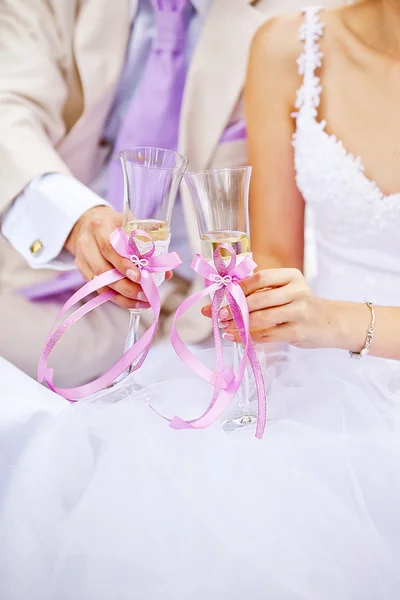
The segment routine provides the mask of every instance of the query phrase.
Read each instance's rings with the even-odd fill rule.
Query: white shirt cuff
[[[1,230],[3,235],[10,243],[26,260],[32,268],[46,268],[60,270],[71,270],[75,268],[74,257],[63,249],[69,234],[80,217],[89,209],[101,205],[109,204],[76,179],[64,174],[49,174],[32,181],[16,199],[3,217]]]

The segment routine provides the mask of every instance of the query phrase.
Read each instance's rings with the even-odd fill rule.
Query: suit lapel
[[[137,0],[118,0],[118,2],[111,2],[107,0],[84,0],[81,5],[74,37],[74,51],[82,87],[85,111],[107,95],[108,90],[113,89],[117,82],[122,68],[129,36],[131,22],[137,6]]]
[[[206,18],[188,74],[182,108],[180,140],[180,151],[190,158],[190,170],[200,170],[206,168],[216,146],[240,95],[245,78],[249,45],[255,33],[267,18],[251,5],[251,0],[214,0]]]
[[[105,120],[113,99],[123,65],[131,24],[132,0],[119,0],[113,3],[108,0],[81,0],[80,6],[75,25],[73,41],[74,57],[82,91],[83,109],[82,113],[58,148],[60,154],[64,157],[73,173],[85,183],[89,183],[98,171],[105,154],[100,152],[98,143],[101,136]]]

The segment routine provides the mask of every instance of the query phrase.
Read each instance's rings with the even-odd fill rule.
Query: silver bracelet
[[[351,358],[359,359],[363,356],[368,354],[374,337],[375,331],[375,313],[374,304],[370,302],[364,302],[370,308],[371,312],[371,317],[372,317],[370,326],[367,332],[365,343],[363,349],[359,353],[355,352],[349,352]]]

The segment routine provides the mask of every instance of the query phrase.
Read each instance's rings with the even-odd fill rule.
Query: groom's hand
[[[141,309],[150,307],[139,283],[140,277],[139,269],[128,260],[120,256],[111,245],[110,236],[113,231],[122,225],[122,215],[108,206],[99,206],[92,208],[85,212],[72,229],[64,248],[75,257],[75,263],[85,280],[89,281],[95,277],[115,267],[120,273],[125,274],[126,278],[109,286],[119,294],[111,300],[123,308]],[[110,288],[101,288],[98,293],[103,292]]]

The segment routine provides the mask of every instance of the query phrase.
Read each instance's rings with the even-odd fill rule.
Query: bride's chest
[[[385,194],[377,183],[366,174],[362,157],[353,155],[335,135],[327,133],[325,121],[318,123],[310,113],[304,111],[299,117],[293,143],[295,152],[295,161],[297,185],[307,203],[314,212],[318,229],[330,243],[356,247],[373,246],[400,257],[400,180],[395,194]]]
[[[318,97],[316,121],[326,121],[325,131],[330,135],[336,135],[348,152],[361,159],[365,176],[376,183],[383,194],[389,196],[400,192],[400,62],[373,53],[358,44],[341,42],[323,39],[322,44],[324,50],[322,68],[315,73],[319,78],[320,91]]]
[[[327,124],[325,128],[328,135],[335,134],[348,152],[360,158],[365,177],[375,182],[383,194],[387,196],[400,193],[400,76],[394,81],[386,81],[383,75],[375,76],[359,69],[350,69],[346,71],[344,64],[339,73],[332,68],[329,72],[329,77],[321,77],[322,92],[318,109],[317,121],[325,120]]]

